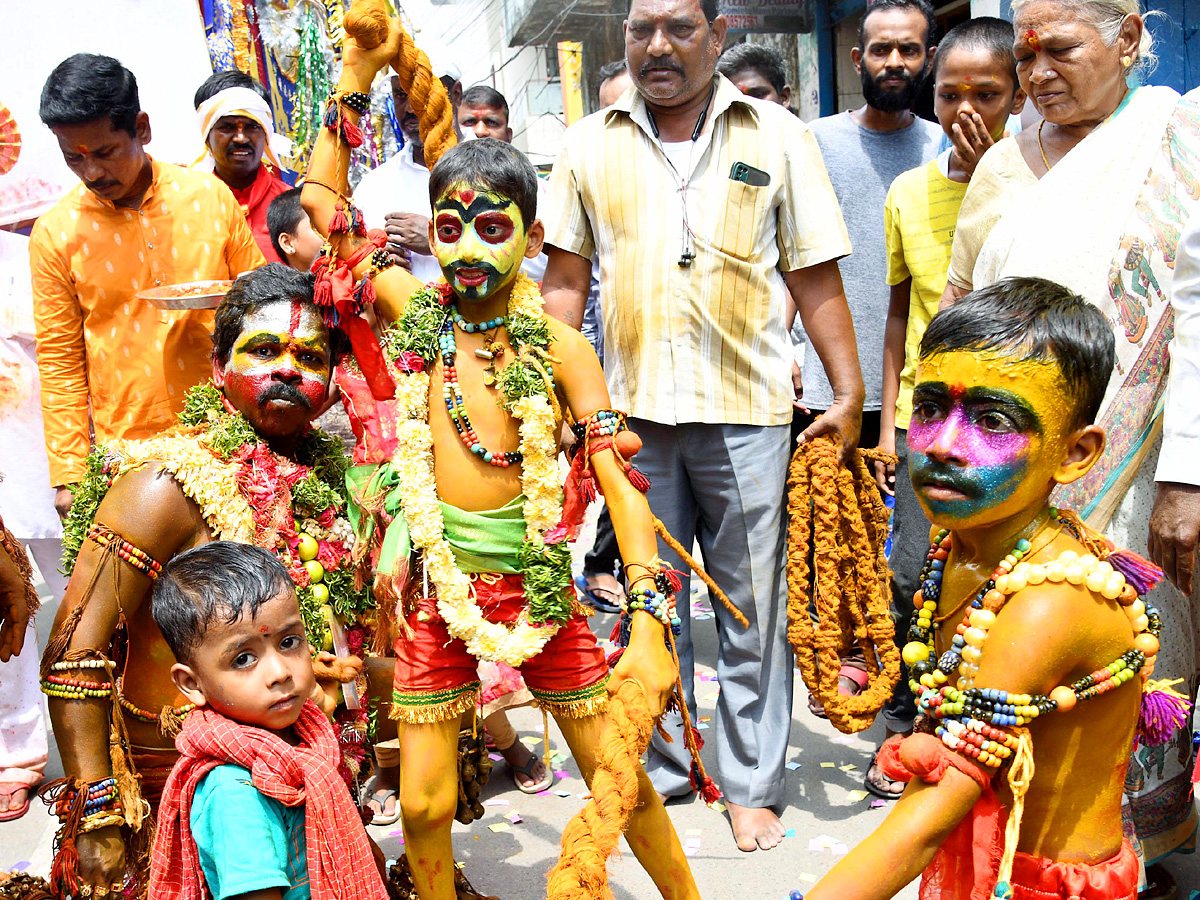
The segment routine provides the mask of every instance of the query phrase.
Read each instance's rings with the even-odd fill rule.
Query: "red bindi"
[[[964,394],[966,389],[962,383],[949,386],[949,393],[952,400],[956,402],[960,400]]]
[[[261,634],[267,634],[269,630],[268,626],[262,625],[264,626],[260,626],[259,630]]]
[[[1037,34],[1033,29],[1028,29],[1025,35],[1026,41],[1031,48],[1036,51],[1041,49],[1040,39]]]
[[[299,328],[301,316],[301,304],[296,300],[291,300],[290,325],[290,331],[294,334]]]
[[[476,195],[476,191],[469,189],[465,189],[460,192],[460,195],[464,203],[469,206],[473,201]]]

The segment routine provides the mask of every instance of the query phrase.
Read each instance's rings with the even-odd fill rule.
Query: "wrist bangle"
[[[349,91],[345,92],[334,92],[331,97],[337,102],[361,116],[367,114],[370,108],[370,98],[369,94],[359,91]]]

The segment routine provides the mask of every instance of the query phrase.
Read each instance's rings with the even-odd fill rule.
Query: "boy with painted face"
[[[1158,648],[1158,616],[1138,599],[1162,574],[1128,551],[1115,551],[1071,513],[1048,504],[1054,487],[1082,478],[1104,451],[1105,434],[1094,422],[1115,353],[1110,326],[1096,309],[1057,284],[1036,278],[1011,278],[977,291],[932,321],[922,340],[908,441],[912,482],[923,509],[934,524],[904,655],[921,712],[915,734],[879,756],[886,777],[910,783],[886,821],[807,894],[808,900],[890,898],[924,869],[921,898],[980,900],[987,898],[1135,898],[1139,863],[1122,833],[1120,809],[1125,769],[1135,736],[1152,743],[1154,728],[1139,728],[1139,699]]]
[[[395,452],[356,493],[383,531],[374,585],[377,605],[400,613],[392,712],[400,726],[400,802],[407,855],[420,900],[454,900],[451,824],[457,803],[457,748],[460,717],[477,705],[477,660],[488,659],[517,667],[540,706],[553,714],[587,782],[596,770],[608,699],[630,681],[640,686],[651,716],[661,716],[676,682],[677,669],[664,637],[673,617],[648,504],[630,479],[641,480],[627,461],[641,442],[624,428],[624,415],[612,409],[599,360],[581,333],[546,315],[536,284],[520,272],[520,261],[540,252],[543,225],[536,219],[537,176],[521,152],[495,139],[480,139],[447,150],[430,172],[430,243],[446,279],[416,292],[390,269],[375,276],[376,312],[396,322],[381,340],[396,383]],[[603,491],[632,583],[627,649],[612,674],[573,594],[568,542],[577,532],[591,484]],[[637,796],[626,833],[630,846],[665,898],[699,897],[677,835],[649,779],[635,762]],[[315,145],[302,201],[316,227],[334,223],[348,191],[346,155],[335,132],[325,129]],[[338,93],[364,91],[397,53],[400,26],[391,20],[386,42],[368,50],[348,36]],[[582,449],[565,493],[557,462],[560,429],[569,412]],[[331,248],[344,260],[362,251],[365,239],[331,229]],[[355,123],[359,113],[343,104],[340,114]]]

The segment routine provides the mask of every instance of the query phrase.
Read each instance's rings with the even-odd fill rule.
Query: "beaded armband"
[[[674,596],[670,593],[662,594],[653,589],[646,588],[630,590],[625,603],[625,614],[630,615],[639,609],[649,613],[659,620],[665,628],[670,628],[673,634],[678,635],[681,627],[681,621],[677,614]]]
[[[79,787],[66,787],[56,792],[50,800],[55,815],[61,821],[67,820],[72,814],[73,808],[83,793],[82,815],[86,817],[101,815],[120,815],[121,809],[115,777],[110,776],[104,779],[88,784],[77,781],[72,782]],[[96,824],[91,830],[105,826]]]
[[[369,111],[370,105],[370,96],[364,92],[354,91],[339,93],[335,91],[330,93],[330,99],[344,106],[358,115],[365,115]]]
[[[87,530],[86,537],[102,547],[114,546],[118,557],[152,580],[156,580],[162,570],[162,565],[147,553],[126,540],[109,528],[95,521]]]
[[[614,436],[618,433],[627,430],[625,413],[610,409],[602,409],[595,412],[591,415],[574,423],[571,427],[577,439],[582,440],[586,438],[595,439]]]

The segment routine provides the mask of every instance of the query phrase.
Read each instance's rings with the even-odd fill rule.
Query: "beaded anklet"
[[[102,547],[114,546],[118,556],[132,567],[153,580],[157,579],[162,570],[162,565],[147,553],[125,539],[109,528],[95,521],[86,532],[86,537]]]

